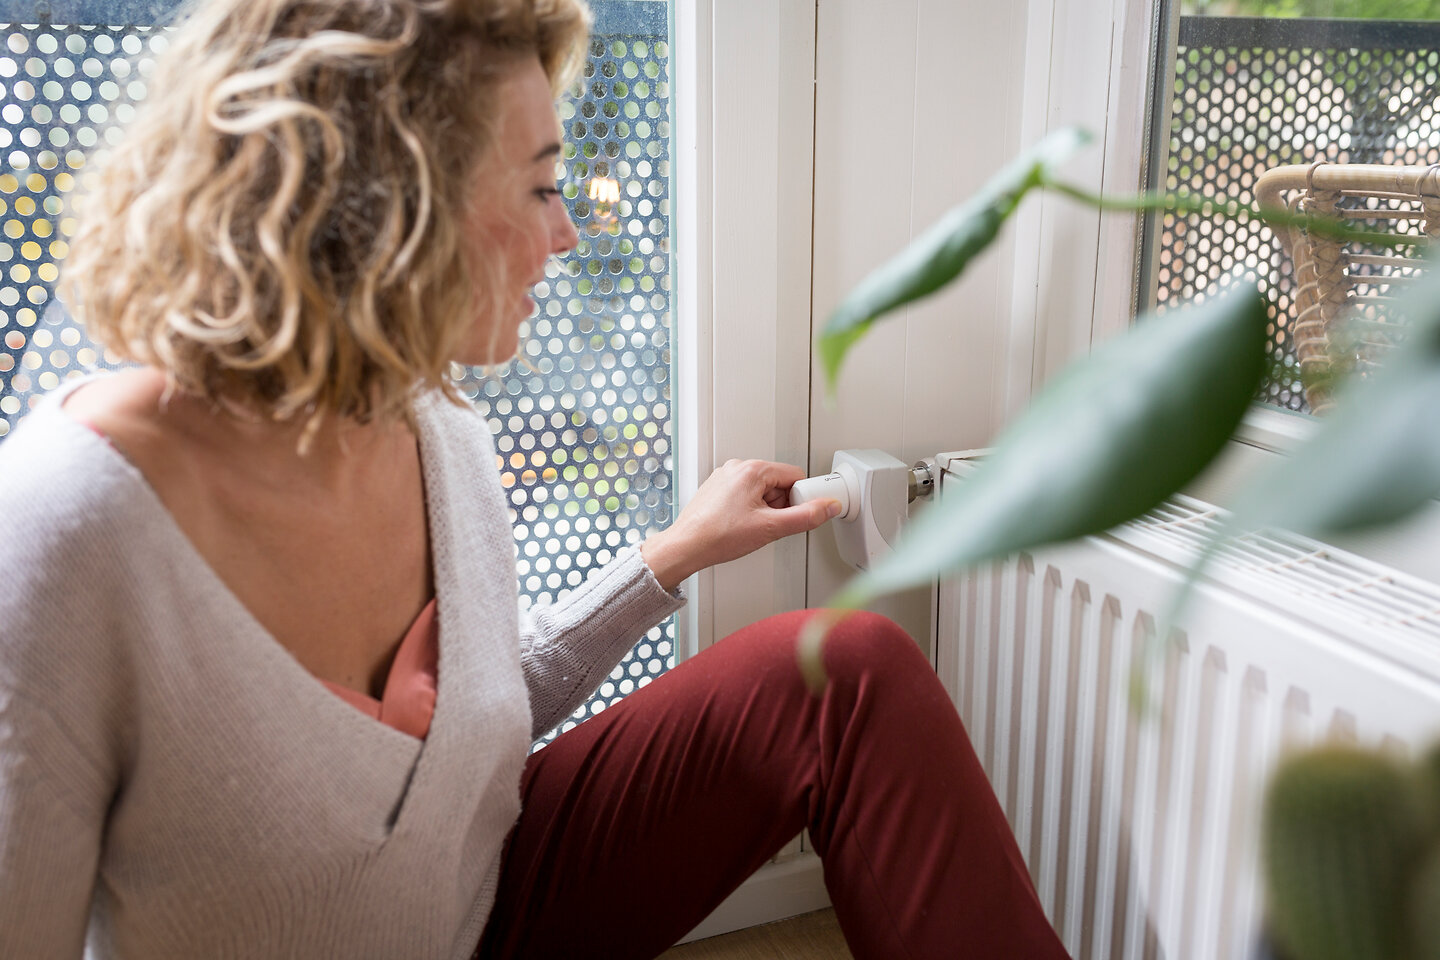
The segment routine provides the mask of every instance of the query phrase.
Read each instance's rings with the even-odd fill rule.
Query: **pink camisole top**
[[[438,624],[436,599],[432,598],[415,619],[402,639],[393,661],[380,700],[328,681],[320,681],[340,698],[380,722],[423,741],[428,733],[436,703],[438,667]],[[109,444],[111,439],[92,423],[81,422]]]
[[[360,692],[323,680],[328,688],[347,702],[383,723],[421,740],[426,737],[435,710],[438,669],[438,624],[435,599],[430,599],[402,639],[388,674],[381,699],[377,700]]]

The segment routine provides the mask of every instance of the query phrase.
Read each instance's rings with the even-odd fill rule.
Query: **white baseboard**
[[[776,921],[826,908],[831,903],[823,883],[821,861],[814,853],[806,853],[788,860],[763,866],[726,899],[710,916],[679,942],[688,942],[715,936],[764,923]]]

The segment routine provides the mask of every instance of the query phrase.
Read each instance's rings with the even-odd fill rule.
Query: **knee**
[[[864,610],[845,613],[830,632],[830,640],[843,644],[860,644],[868,648],[877,649],[895,648],[901,646],[916,647],[915,641],[895,622],[884,615]]]
[[[898,625],[884,616],[866,611],[857,611],[848,614],[832,626],[826,637],[822,653],[826,671],[834,679],[856,680],[863,676],[875,678],[899,676],[935,679],[933,668],[915,641]],[[762,682],[764,678],[799,679],[799,664],[796,644],[807,622],[820,611],[800,610],[768,617],[737,632],[718,645],[747,663],[752,682]]]
[[[933,669],[914,639],[896,623],[883,615],[867,611],[857,611],[846,616],[829,631],[823,656],[827,669],[839,673],[865,672],[906,673],[918,672],[933,676]]]
[[[956,720],[954,705],[929,660],[914,639],[890,619],[869,612],[848,616],[830,631],[822,654],[828,682],[825,695],[837,703],[848,704],[848,715],[867,722],[892,722],[899,725],[893,729],[918,730],[937,724],[948,724]]]

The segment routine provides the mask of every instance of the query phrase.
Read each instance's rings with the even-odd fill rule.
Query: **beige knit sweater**
[[[262,629],[190,545],[139,473],[103,440],[70,419],[52,396],[0,448],[0,863],[0,958],[134,958],[469,958],[493,903],[502,843],[519,810],[518,781],[533,733],[551,728],[587,697],[641,633],[680,605],[655,582],[636,549],[628,548],[562,602],[519,616],[511,533],[488,427],[479,415],[432,398],[422,405],[419,422],[440,624],[437,706],[424,743],[370,719],[328,691]]]

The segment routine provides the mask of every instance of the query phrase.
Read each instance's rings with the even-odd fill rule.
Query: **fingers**
[[[770,486],[778,486],[787,487],[794,482],[806,476],[804,470],[797,466],[785,463],[760,460],[743,460],[730,458],[721,466],[720,471],[742,471],[757,482]]]
[[[756,461],[760,468],[759,476],[768,488],[782,488],[786,490],[798,480],[805,478],[806,472],[798,466],[784,463],[763,461]]]
[[[788,505],[791,485],[807,475],[801,467],[773,461],[730,459],[701,487],[680,518],[689,518],[691,526],[712,531],[707,540],[712,562],[734,559],[777,539],[815,529],[839,512],[839,502],[832,500],[813,501],[792,507]],[[728,529],[731,533],[717,538],[718,531]]]
[[[833,516],[839,514],[840,504],[835,500],[816,500],[795,506],[776,509],[771,518],[771,523],[778,537],[807,532],[822,525]]]
[[[788,491],[792,484],[806,476],[805,471],[799,467],[784,463],[760,460],[740,460],[732,459],[725,462],[721,470],[741,477],[747,485],[759,488],[767,502],[774,503],[770,493],[777,490],[783,492]]]

